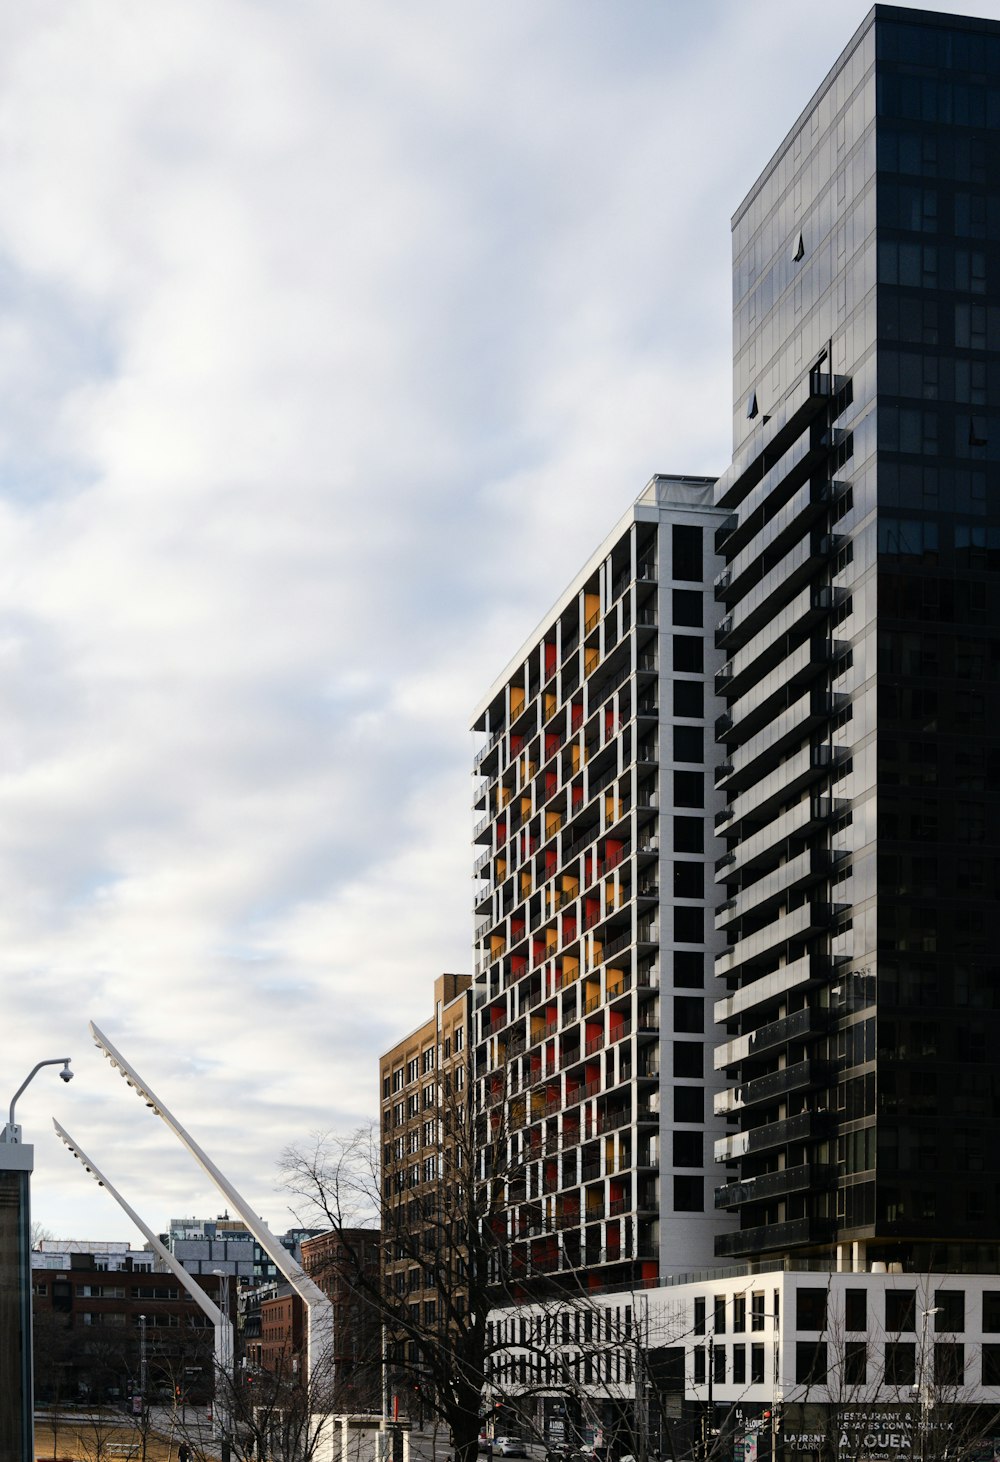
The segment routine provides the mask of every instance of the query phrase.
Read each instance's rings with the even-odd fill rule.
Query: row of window
[[[401,1091],[408,1086],[434,1071],[436,1064],[436,1048],[430,1045],[419,1056],[411,1058],[405,1066],[401,1065],[383,1077],[383,1099]],[[443,1040],[443,1058],[447,1059],[464,1048],[464,1027],[459,1026]]]
[[[570,1382],[586,1385],[605,1383],[626,1384],[632,1381],[631,1352],[627,1349],[609,1349],[593,1353],[564,1355],[556,1353],[543,1356],[519,1355],[493,1357],[490,1366],[490,1376],[494,1384],[563,1388]]]
[[[795,1344],[795,1382],[804,1385],[827,1385],[835,1381],[852,1387],[877,1383],[911,1388],[917,1383],[918,1349],[916,1342],[885,1342],[880,1349],[863,1340],[848,1340],[834,1347],[823,1341],[802,1341]],[[705,1385],[710,1368],[714,1384],[765,1385],[765,1345],[758,1343],[747,1345],[697,1347],[693,1354],[693,1384]],[[960,1342],[934,1342],[927,1367],[935,1385],[965,1385],[968,1379],[965,1347]],[[1000,1345],[987,1344],[981,1347],[981,1383],[986,1386],[1000,1386]]]
[[[884,1302],[882,1319],[886,1333],[915,1332],[926,1324],[939,1334],[963,1333],[966,1328],[966,1293],[961,1289],[936,1289],[931,1303],[919,1308],[916,1289],[887,1289],[881,1297]],[[799,1287],[795,1293],[795,1328],[800,1331],[822,1332],[827,1329],[830,1292],[824,1287]],[[714,1296],[712,1312],[712,1328],[715,1335],[744,1332],[747,1328],[748,1308],[746,1295],[724,1296]],[[844,1327],[847,1332],[869,1332],[869,1294],[866,1289],[849,1287],[844,1290]],[[754,1291],[750,1297],[749,1312],[750,1330],[764,1330],[766,1319],[780,1319],[779,1293],[773,1292],[771,1313],[767,1311],[765,1291]],[[1000,1290],[983,1291],[981,1325],[983,1333],[1000,1333]],[[706,1335],[708,1314],[706,1297],[693,1299],[693,1328],[695,1334]]]

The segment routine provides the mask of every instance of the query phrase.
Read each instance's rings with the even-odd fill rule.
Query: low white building
[[[677,1455],[717,1438],[721,1457],[742,1444],[744,1457],[788,1454],[880,1458],[984,1455],[995,1435],[1000,1442],[1000,1274],[907,1274],[900,1269],[833,1272],[799,1266],[752,1273],[745,1267],[704,1271],[656,1288],[506,1309],[494,1313],[492,1388],[547,1440],[560,1440],[575,1427],[580,1439],[624,1451],[628,1429],[644,1431],[652,1450],[669,1452],[663,1428],[671,1428]]]

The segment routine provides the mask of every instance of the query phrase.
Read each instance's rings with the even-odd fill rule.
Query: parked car
[[[504,1436],[496,1439],[494,1443],[494,1454],[503,1457],[512,1457],[527,1458],[528,1454],[525,1443],[521,1439],[508,1436]]]

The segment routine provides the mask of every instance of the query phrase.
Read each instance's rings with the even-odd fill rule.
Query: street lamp
[[[34,1458],[31,1252],[30,1231],[30,1176],[33,1169],[33,1147],[21,1142],[21,1129],[14,1120],[17,1100],[43,1065],[62,1065],[61,1078],[67,1082],[73,1079],[69,1058],[55,1058],[37,1063],[15,1093],[10,1103],[8,1121],[0,1133],[0,1398],[0,1457],[29,1462]]]
[[[231,1343],[227,1355],[218,1357],[213,1392],[213,1412],[222,1446],[223,1462],[228,1462],[230,1451],[231,1417],[235,1391],[234,1357]],[[211,1272],[218,1278],[218,1306],[224,1316],[231,1336],[229,1273],[220,1269],[215,1269]],[[223,1404],[219,1405],[219,1393],[221,1389]]]
[[[926,1437],[929,1426],[929,1415],[932,1403],[927,1375],[927,1331],[929,1318],[943,1312],[943,1306],[935,1306],[921,1310],[921,1339],[917,1382],[914,1389],[917,1393],[919,1410],[919,1462],[924,1462],[926,1451]]]

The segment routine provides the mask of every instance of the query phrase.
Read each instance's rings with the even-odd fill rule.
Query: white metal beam
[[[264,1222],[120,1052],[113,1045],[94,1022],[90,1022],[90,1030],[95,1042],[126,1081],[184,1145],[237,1213],[249,1231],[305,1305],[307,1318],[307,1348],[305,1380],[325,1392],[333,1386],[333,1314],[330,1300],[275,1237]]]
[[[226,1386],[232,1386],[234,1357],[232,1321],[212,1300],[191,1274],[184,1268],[170,1251],[57,1120],[53,1118],[53,1125],[58,1135],[71,1153],[118,1204],[142,1234],[155,1252],[184,1287],[215,1328],[214,1347],[216,1374],[222,1377]]]

